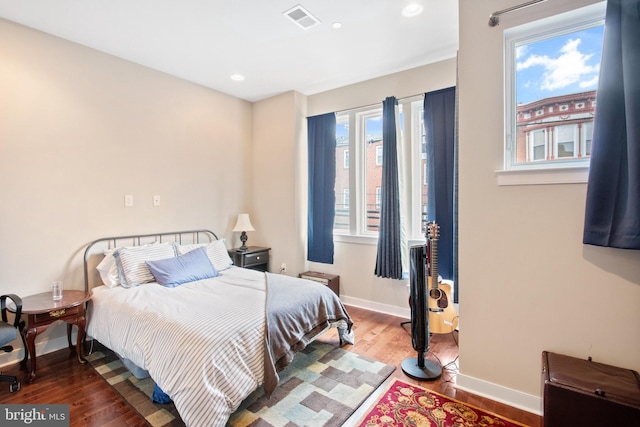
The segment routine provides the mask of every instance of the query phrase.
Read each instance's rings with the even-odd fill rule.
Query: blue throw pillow
[[[218,276],[219,274],[209,259],[206,252],[206,248],[202,247],[189,252],[181,256],[154,261],[145,261],[158,284],[168,287],[175,287],[185,283]]]

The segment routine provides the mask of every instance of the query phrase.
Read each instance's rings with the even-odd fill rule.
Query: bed
[[[287,367],[296,353],[329,328],[337,328],[341,343],[353,342],[352,321],[338,297],[328,288],[313,281],[232,266],[224,241],[208,230],[185,231],[98,239],[87,246],[84,259],[85,288],[92,293],[86,334],[117,353],[129,368],[149,374],[160,389],[172,399],[185,424],[189,426],[224,426],[231,414],[250,393],[262,385],[268,396],[277,387],[279,371]]]

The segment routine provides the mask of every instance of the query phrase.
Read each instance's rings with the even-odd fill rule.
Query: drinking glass
[[[61,281],[54,281],[52,284],[52,297],[54,301],[62,300],[63,296],[63,282]]]

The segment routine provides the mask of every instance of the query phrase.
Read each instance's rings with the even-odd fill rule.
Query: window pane
[[[558,126],[555,128],[557,141],[557,154],[558,158],[567,157],[574,157],[574,150],[575,126],[568,126]]]
[[[334,230],[349,230],[350,219],[349,212],[349,139],[349,127],[348,116],[340,116],[337,118],[336,131],[336,177],[335,188],[336,200],[334,226]]]
[[[593,122],[587,122],[583,123],[581,129],[582,136],[583,156],[590,156],[591,152],[591,147],[593,132]]]
[[[578,125],[587,126],[593,122],[601,56],[604,27],[600,20],[587,24],[576,24],[568,30],[550,33],[548,29],[541,29],[540,34],[532,34],[513,43],[512,71],[515,75],[514,94],[515,107],[512,111],[515,125],[515,142],[510,164],[516,165],[534,161],[578,159],[590,156],[590,143],[578,133]]]
[[[545,130],[538,130],[533,132],[533,153],[532,160],[546,160],[546,151]]]
[[[382,186],[382,162],[378,163],[378,153],[382,151],[382,115],[378,114],[373,116],[368,116],[364,118],[364,140],[366,156],[365,171],[365,184],[366,192],[365,199],[366,231],[377,232],[379,228],[380,213],[379,208],[376,202],[377,193],[376,189]]]
[[[376,165],[382,165],[383,163],[383,152],[382,147],[381,145],[376,147]]]

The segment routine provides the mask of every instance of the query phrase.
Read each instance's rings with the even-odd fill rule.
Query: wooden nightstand
[[[262,247],[249,246],[247,250],[243,252],[238,252],[237,248],[229,250],[229,254],[233,261],[234,265],[244,268],[252,269],[265,272],[268,271],[269,255],[270,248]]]
[[[59,320],[67,322],[67,335],[69,348],[73,350],[71,339],[71,329],[73,324],[78,327],[75,349],[79,362],[85,364],[82,348],[82,341],[84,334],[86,321],[85,312],[85,304],[91,297],[88,292],[73,290],[64,290],[62,299],[58,301],[53,301],[51,292],[47,292],[23,297],[22,315],[27,317],[27,327],[21,331],[26,344],[25,355],[21,363],[26,366],[27,358],[31,357],[31,367],[28,382],[34,382],[36,374],[36,363],[35,340],[36,336],[47,329],[50,325]]]
[[[323,284],[331,289],[336,295],[340,296],[340,279],[339,275],[335,275],[311,271],[307,271],[299,275],[300,278],[306,279],[318,282]]]

